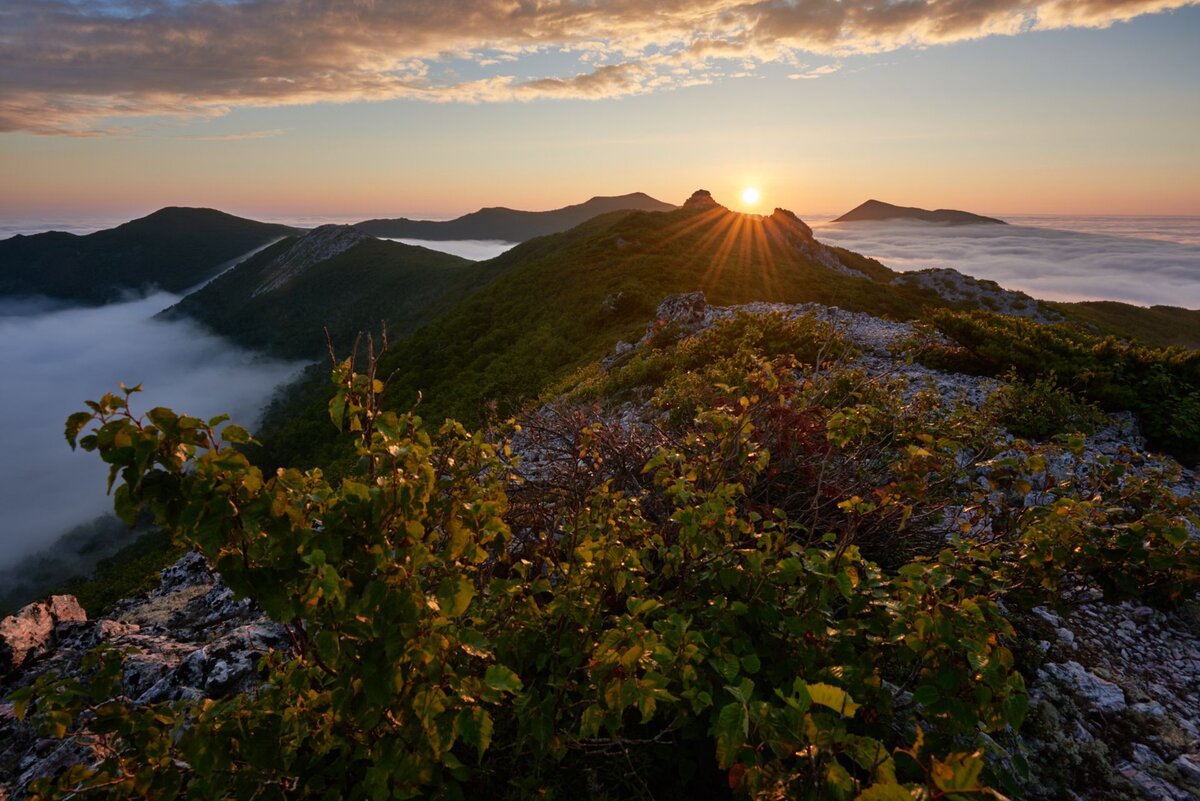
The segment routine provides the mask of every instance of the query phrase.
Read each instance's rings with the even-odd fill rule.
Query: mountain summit
[[[1002,220],[959,210],[947,209],[928,210],[915,207],[903,207],[872,199],[832,221],[836,222],[855,222],[906,219],[935,223],[953,225],[980,224],[1007,224]]]
[[[213,209],[169,207],[110,229],[81,236],[55,231],[0,240],[0,296],[41,295],[84,303],[99,304],[113,300],[124,292],[156,287],[177,293],[212,277],[231,261],[296,232],[294,228],[236,217]]]

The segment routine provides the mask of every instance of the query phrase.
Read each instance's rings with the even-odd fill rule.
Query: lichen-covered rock
[[[160,574],[160,585],[152,594],[156,596],[168,595],[190,587],[213,585],[216,574],[200,552],[192,551],[182,557],[174,564],[162,570]]]
[[[1095,600],[1081,604],[1061,616],[1043,609],[1035,610],[1030,624],[1046,632],[1064,630],[1072,632],[1074,647],[1068,649],[1059,637],[1049,648],[1050,660],[1029,683],[1033,713],[1022,734],[1035,768],[1035,783],[1057,787],[1049,774],[1057,774],[1064,787],[1076,782],[1112,785],[1104,799],[1140,798],[1171,801],[1200,798],[1200,749],[1200,617],[1187,607],[1170,612],[1130,603],[1114,605]],[[1054,791],[1034,786],[1028,795],[1037,799],[1058,797]],[[1046,709],[1053,709],[1057,718],[1046,717]]]
[[[86,622],[88,616],[74,597],[69,595],[54,595],[47,600],[27,605],[14,615],[0,620],[0,679],[51,649],[63,627]]]
[[[678,334],[687,334],[699,330],[709,324],[706,314],[708,308],[705,293],[697,291],[669,296],[663,299],[656,310],[655,319],[648,325],[645,333],[636,345],[641,346],[647,344],[661,331],[671,325]]]
[[[1103,713],[1123,712],[1127,705],[1125,696],[1120,687],[1090,672],[1076,661],[1070,661],[1063,664],[1051,663],[1044,666],[1042,670],[1050,676],[1064,683],[1072,693],[1081,699],[1093,710]]]
[[[950,302],[971,302],[998,313],[1013,316],[1027,317],[1045,323],[1062,322],[1062,315],[1024,293],[1005,289],[994,281],[974,278],[951,268],[933,268],[902,274],[893,280],[892,284],[917,286],[933,291]]]
[[[237,598],[199,553],[192,552],[162,571],[160,587],[143,597],[125,600],[107,615],[89,622],[73,598],[58,596],[15,615],[25,622],[8,626],[39,646],[20,649],[25,658],[20,671],[0,676],[0,698],[52,671],[64,677],[80,676],[82,658],[99,644],[124,650],[122,690],[136,704],[217,697],[253,690],[263,680],[258,663],[271,651],[286,651],[290,643],[284,628],[266,618],[251,601]],[[63,742],[41,739],[31,727],[16,720],[11,704],[0,704],[0,800],[5,792],[18,799],[30,782],[94,758],[85,737],[70,737]]]

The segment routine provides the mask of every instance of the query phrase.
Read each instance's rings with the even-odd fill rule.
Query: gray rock
[[[1096,675],[1077,662],[1071,661],[1064,663],[1050,663],[1044,666],[1041,671],[1055,678],[1090,708],[1101,713],[1116,713],[1125,710],[1127,705],[1123,690],[1115,684]]]
[[[1200,755],[1194,754],[1182,754],[1172,763],[1188,780],[1200,786]]]
[[[213,585],[215,574],[203,555],[196,551],[192,551],[182,557],[172,565],[160,571],[160,585],[152,594],[156,596],[168,595],[190,587]]]
[[[1148,716],[1161,718],[1166,715],[1166,711],[1160,703],[1153,701],[1148,702],[1142,702],[1135,704],[1130,707],[1132,711]]]

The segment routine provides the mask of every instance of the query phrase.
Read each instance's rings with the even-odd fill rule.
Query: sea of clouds
[[[135,411],[161,405],[204,418],[227,412],[244,425],[253,426],[271,393],[295,374],[300,364],[270,360],[236,347],[187,321],[155,321],[154,314],[180,300],[176,295],[160,293],[100,307],[71,307],[40,300],[0,300],[0,404],[6,418],[0,428],[0,557],[0,567],[52,545],[64,532],[112,508],[105,491],[106,467],[96,455],[70,449],[63,436],[64,422],[70,413],[84,409],[84,401],[117,389],[118,383],[145,385],[146,391],[133,396]]]
[[[868,255],[899,271],[949,267],[974,277],[995,280],[1008,289],[1020,290],[1040,299],[1069,301],[1092,300],[1116,300],[1142,305],[1166,305],[1200,308],[1200,218],[1134,218],[1109,217],[1019,218],[1039,224],[945,226],[914,221],[827,223],[814,226],[817,238]]]

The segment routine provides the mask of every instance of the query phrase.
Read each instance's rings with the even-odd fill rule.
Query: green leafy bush
[[[511,525],[508,491],[516,482],[506,444],[453,423],[429,432],[415,416],[380,409],[381,381],[344,363],[335,372],[330,417],[356,443],[357,467],[334,482],[317,469],[264,475],[238,448],[251,440],[243,429],[154,409],[141,419],[129,412],[128,395],[108,395],[68,421],[68,438],[100,454],[116,479],[115,507],[127,519],[145,508],[182,543],[200,548],[234,588],[288,628],[296,647],[266,660],[264,685],[252,695],[136,707],[120,698],[120,656],[96,655],[82,679],[45,678],[13,698],[18,712],[59,738],[85,727],[106,746],[97,765],[75,767],[33,789],[35,798],[521,798],[596,797],[693,797],[720,787],[741,798],[984,799],[1014,780],[1000,766],[1022,762],[985,759],[988,734],[1019,727],[1025,714],[1024,681],[1010,648],[1014,633],[999,603],[1057,603],[1065,587],[1097,582],[1121,596],[1145,585],[1168,601],[1195,589],[1200,555],[1185,526],[1198,521],[1193,503],[1153,477],[1133,481],[1118,465],[1064,485],[1056,501],[1034,509],[1015,502],[1046,464],[1038,447],[992,461],[988,484],[951,494],[971,456],[988,452],[987,421],[830,365],[819,369],[754,333],[784,324],[768,318],[680,342],[667,379],[722,360],[743,367],[667,433],[633,484],[614,482],[597,428],[584,427],[567,459],[590,467],[577,503],[564,504],[561,492],[525,496],[521,527]],[[952,498],[983,510],[987,526],[956,535],[936,523]],[[888,566],[868,557],[886,533],[905,557]],[[905,550],[915,532],[938,533],[941,543]]]
[[[1077,433],[1092,434],[1103,421],[1103,415],[1095,405],[1082,400],[1070,391],[1058,385],[1053,374],[1026,382],[1011,371],[1004,376],[1004,383],[988,396],[985,410],[1014,435],[1044,441],[1059,435]]]
[[[931,345],[920,358],[929,364],[999,375],[1011,370],[1027,380],[1048,379],[1107,410],[1132,410],[1137,414],[1149,443],[1190,463],[1200,459],[1200,351],[1181,348],[1151,348],[1112,337],[1097,337],[1067,325],[1045,325],[1023,318],[988,314],[936,311],[931,315],[934,326],[958,345],[958,350]]]

